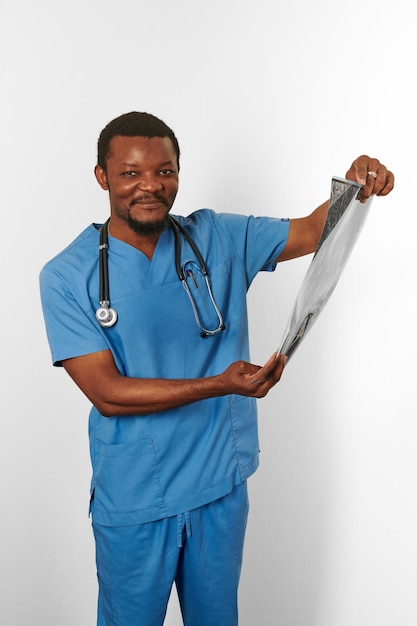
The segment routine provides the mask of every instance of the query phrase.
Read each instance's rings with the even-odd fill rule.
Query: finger
[[[366,183],[366,194],[369,198],[370,195],[379,193],[385,186],[387,178],[387,170],[385,166],[380,163],[378,159],[369,159],[368,165],[368,169]]]
[[[271,378],[276,382],[280,379],[284,368],[288,360],[287,356],[275,352],[265,364],[253,375],[249,377],[251,380],[251,384],[259,384],[271,379]]]
[[[360,200],[364,202],[373,195],[384,196],[389,194],[394,187],[394,175],[377,159],[368,157],[367,155],[362,155],[355,160],[346,174],[346,178],[358,182],[363,186],[360,195]]]
[[[382,189],[385,182],[385,175],[382,169],[378,168],[374,164],[375,169],[371,169],[367,172],[366,183],[363,187],[360,194],[360,200],[365,201],[378,191]]]
[[[365,186],[367,182],[367,176],[369,169],[368,165],[370,158],[366,155],[362,155],[354,161],[346,174],[346,179],[353,180],[358,183]]]
[[[380,163],[378,159],[372,158],[367,155],[362,155],[352,163],[351,167],[346,174],[346,178],[357,182],[366,187],[373,189],[376,183],[380,190],[383,186],[381,183],[385,181],[386,168]]]
[[[258,383],[263,382],[269,378],[276,364],[277,358],[278,357],[277,353],[274,353],[262,367],[260,367],[256,373],[249,377],[252,380],[250,381],[253,385]]]
[[[346,178],[356,181],[363,185],[360,193],[359,198],[362,203],[366,202],[372,195],[387,195],[393,188],[393,176],[378,159],[368,157],[367,155],[363,155],[352,163],[350,170],[346,173]]]
[[[393,173],[387,170],[386,171],[386,175],[384,184],[380,190],[376,192],[376,195],[381,196],[385,196],[387,195],[393,190],[395,181]]]
[[[373,195],[387,195],[393,188],[393,176],[383,165],[379,164],[377,168],[368,172],[367,183],[361,190],[361,200],[365,201]]]

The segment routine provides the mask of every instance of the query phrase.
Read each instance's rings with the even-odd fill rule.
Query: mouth
[[[143,209],[150,211],[160,209],[161,207],[166,208],[166,202],[164,198],[153,196],[149,196],[145,197],[139,198],[134,198],[130,203],[130,207],[138,205]]]

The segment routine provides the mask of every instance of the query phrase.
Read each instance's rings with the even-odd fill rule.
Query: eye
[[[163,169],[159,171],[159,174],[162,176],[169,176],[173,174],[174,174],[174,170],[168,169]]]
[[[136,176],[137,174],[136,172],[132,171],[124,171],[126,172],[122,172],[122,176],[127,177]]]

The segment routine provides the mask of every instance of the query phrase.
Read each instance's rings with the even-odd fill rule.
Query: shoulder
[[[61,267],[72,265],[77,265],[83,262],[94,254],[97,258],[97,249],[99,237],[99,229],[100,225],[91,224],[85,229],[72,241],[62,250],[47,262],[42,268],[41,273],[42,274],[51,270],[57,270]]]
[[[248,223],[251,219],[251,216],[246,216],[241,214],[218,212],[208,208],[204,208],[195,211],[187,216],[175,216],[182,226],[193,231],[196,235],[203,233],[206,237],[210,232],[214,234],[216,233],[221,236],[225,236],[230,233],[235,233],[240,230],[245,231]]]

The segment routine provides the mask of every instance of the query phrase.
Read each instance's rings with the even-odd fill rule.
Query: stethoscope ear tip
[[[225,330],[226,328],[226,326],[224,324],[214,331],[202,331],[200,334],[201,337],[204,338],[211,336]]]

